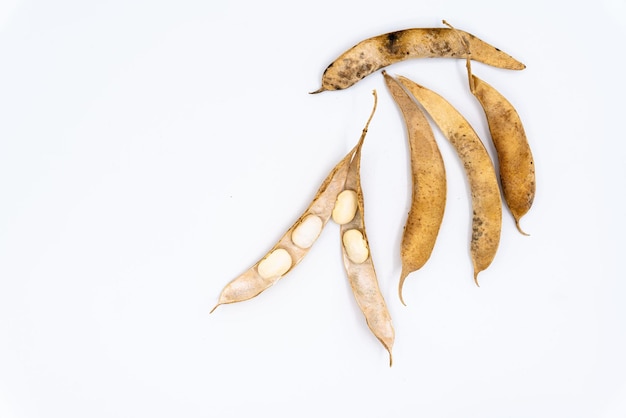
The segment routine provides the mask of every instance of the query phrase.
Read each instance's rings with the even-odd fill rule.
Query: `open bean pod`
[[[218,302],[211,312],[221,305],[248,300],[256,296],[271,286],[290,271],[304,258],[330,218],[338,194],[343,190],[349,166],[355,151],[356,146],[338,163],[323,182],[310,205],[294,224],[286,232],[272,249],[265,256],[246,271],[226,285],[220,294]]]
[[[342,218],[342,223],[340,229],[344,266],[357,304],[364,315],[368,326],[371,331],[389,352],[390,366],[392,362],[392,349],[395,337],[395,333],[387,306],[380,290],[367,238],[364,219],[364,202],[360,178],[361,149],[367,130],[366,125],[349,168],[344,190],[356,197],[356,207],[352,210],[341,210],[342,214],[347,212],[353,215]]]

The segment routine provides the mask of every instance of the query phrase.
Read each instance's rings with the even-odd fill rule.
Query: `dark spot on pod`
[[[402,35],[401,31],[397,31],[395,32],[387,33],[386,37],[385,48],[387,52],[393,55],[397,55],[401,47],[401,46],[399,41]]]
[[[356,74],[357,78],[360,79],[371,73],[372,67],[373,67],[371,63],[364,63],[357,69]]]
[[[474,210],[473,214],[472,223],[472,242],[476,241],[482,236],[484,232],[482,227],[483,223],[483,221],[480,217],[476,216],[476,212]]]

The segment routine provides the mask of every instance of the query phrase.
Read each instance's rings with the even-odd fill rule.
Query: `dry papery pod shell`
[[[406,128],[410,153],[412,184],[411,206],[404,228],[400,251],[402,268],[398,291],[401,302],[404,304],[402,290],[405,279],[411,273],[423,267],[430,257],[436,241],[443,218],[446,202],[447,184],[444,163],[430,124],[420,108],[397,81],[383,70],[386,84],[394,100],[400,109]]]
[[[369,119],[357,146],[355,154],[350,165],[344,189],[355,191],[357,196],[357,209],[352,219],[348,222],[341,225],[340,230],[342,245],[343,260],[348,279],[358,306],[364,315],[368,326],[371,331],[387,350],[389,354],[390,366],[392,365],[392,349],[395,337],[395,333],[387,306],[380,290],[372,258],[369,249],[364,219],[364,201],[360,178],[361,149],[369,123]],[[374,113],[376,107],[375,103],[370,120]]]
[[[411,28],[388,33],[365,39],[343,53],[332,62],[323,73],[321,87],[313,93],[319,93],[324,91],[345,89],[355,84],[360,80],[382,68],[401,61],[414,58],[465,58],[466,48],[463,42],[452,28]],[[518,70],[523,70],[526,66],[501,50],[464,31],[459,31],[469,40],[472,52],[471,59],[493,66],[505,69]]]
[[[472,205],[472,231],[470,249],[474,270],[474,280],[478,286],[477,275],[490,265],[494,258],[498,248],[501,234],[502,214],[502,204],[497,177],[494,166],[486,149],[479,137],[466,119],[447,101],[443,97],[405,77],[398,76],[398,80],[425,109],[432,119],[455,149],[463,164],[470,188]]]
[[[253,298],[271,286],[290,271],[304,258],[330,218],[338,194],[343,190],[349,166],[356,149],[355,147],[335,166],[319,188],[313,200],[309,206],[294,224],[286,232],[264,258],[260,260],[242,274],[227,284],[220,294],[218,302],[211,312],[221,305],[243,301]]]

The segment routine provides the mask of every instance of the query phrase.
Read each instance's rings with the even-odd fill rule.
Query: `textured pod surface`
[[[445,166],[431,127],[422,111],[396,80],[383,71],[386,84],[393,98],[400,110],[406,126],[409,146],[412,178],[412,188],[411,205],[405,225],[400,250],[402,269],[398,292],[403,304],[402,290],[404,281],[409,274],[421,268],[429,259],[435,244],[443,218],[445,208],[447,188]]]
[[[292,261],[287,271],[283,272],[280,276],[260,275],[258,271],[259,264],[263,262],[265,257],[251,267],[245,272],[227,284],[220,294],[218,302],[212,311],[216,309],[219,305],[243,301],[253,298],[268,288],[290,271],[301,261],[308,252],[313,243],[309,235],[306,243],[302,242],[294,243],[293,238],[294,231],[298,238],[300,226],[313,216],[319,218],[322,224],[320,231],[330,218],[338,194],[343,190],[349,166],[355,150],[354,148],[337,164],[323,182],[309,207],[287,232],[283,235],[277,244],[269,251],[268,255],[279,249],[286,251],[290,256]]]
[[[392,363],[392,349],[395,337],[395,333],[387,306],[380,290],[373,262],[370,253],[365,261],[358,263],[352,261],[342,245],[343,260],[348,279],[358,306],[364,315],[368,326],[372,332],[388,351],[390,359],[390,366]],[[367,129],[367,124],[356,148],[354,157],[351,163],[345,185],[346,189],[355,190],[358,198],[358,208],[353,219],[340,227],[340,238],[348,231],[353,230],[359,231],[368,247],[363,212],[364,203],[360,179],[360,170],[361,148]]]
[[[484,145],[467,120],[448,102],[438,94],[400,75],[398,79],[414,97],[425,109],[455,149],[463,164],[468,180],[471,194],[472,206],[472,232],[470,248],[474,269],[474,278],[477,284],[477,275],[488,267],[494,259],[500,240],[502,217],[502,204],[496,172],[490,157]]]
[[[330,90],[339,90],[348,88],[367,76],[384,67],[407,59],[418,58],[466,58],[466,47],[459,35],[449,28],[414,28],[397,31],[376,36],[362,41],[343,53],[330,64],[323,73],[321,87],[315,93]],[[472,54],[471,59],[490,65],[506,69],[520,70],[526,66],[499,49],[464,31],[460,31],[470,43]]]
[[[483,108],[488,124],[491,137],[497,153],[501,185],[505,201],[515,220],[516,225],[519,231],[524,234],[519,224],[520,219],[530,210],[535,197],[535,167],[530,147],[520,118],[513,105],[492,86],[472,74],[472,92]]]

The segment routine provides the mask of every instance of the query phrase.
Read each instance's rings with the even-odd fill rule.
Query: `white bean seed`
[[[280,248],[273,251],[264,258],[259,264],[257,270],[259,275],[265,280],[272,279],[279,277],[286,273],[292,267],[292,260],[290,254],[284,249]]]
[[[353,263],[360,264],[367,260],[369,256],[369,251],[367,243],[361,231],[354,229],[350,229],[343,234],[342,240],[347,256]]]
[[[293,243],[297,246],[303,249],[310,248],[319,236],[323,227],[323,223],[322,219],[315,215],[312,214],[305,217],[299,225],[293,230],[291,238]]]
[[[358,206],[358,200],[357,193],[353,190],[344,190],[338,195],[332,214],[332,218],[337,224],[342,225],[351,221],[355,216]]]

